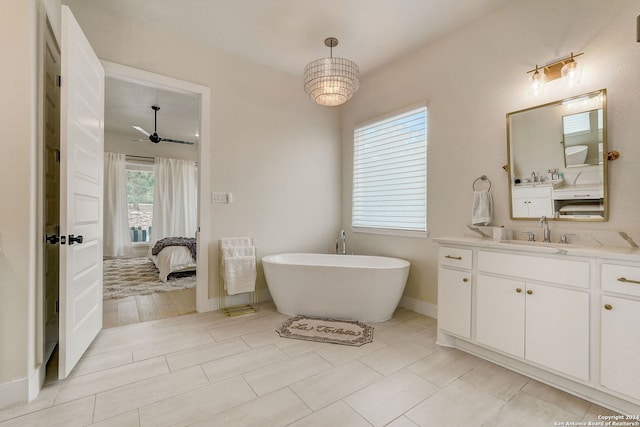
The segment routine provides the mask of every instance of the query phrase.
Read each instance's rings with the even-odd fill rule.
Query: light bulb
[[[540,71],[536,65],[536,69],[532,77],[531,84],[531,94],[534,96],[538,96],[542,94],[544,87],[545,81],[545,77],[544,72],[540,72]]]
[[[566,86],[573,87],[580,82],[581,72],[581,68],[577,62],[573,59],[573,55],[572,53],[570,60],[562,67],[561,71],[561,75]]]

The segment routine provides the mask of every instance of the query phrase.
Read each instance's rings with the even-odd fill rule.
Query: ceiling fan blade
[[[160,138],[161,141],[163,141],[175,143],[179,143],[189,145],[193,145],[196,143],[189,141],[185,141],[172,139],[166,138]]]
[[[150,134],[146,131],[140,127],[138,126],[133,126],[133,128],[146,135],[146,136],[150,136]]]

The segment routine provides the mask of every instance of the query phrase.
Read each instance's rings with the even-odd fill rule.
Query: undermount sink
[[[582,245],[569,243],[547,242],[534,241],[520,240],[504,240],[500,243],[511,245],[542,249],[547,248],[555,251],[556,250],[581,248],[585,247]]]

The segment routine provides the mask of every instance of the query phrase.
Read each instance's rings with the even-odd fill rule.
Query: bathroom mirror
[[[585,221],[606,221],[608,217],[607,184],[607,156],[606,89],[601,90],[507,114],[507,145],[509,162],[511,214],[511,219],[538,219],[542,216],[560,220]]]

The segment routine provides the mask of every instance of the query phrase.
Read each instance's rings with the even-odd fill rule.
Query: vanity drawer
[[[602,290],[636,296],[640,296],[640,267],[609,264],[602,264],[601,276],[602,286]]]
[[[533,197],[550,197],[552,192],[551,186],[543,186],[535,187],[512,187],[512,195],[514,198]]]
[[[559,259],[491,252],[479,251],[478,256],[478,271],[520,278],[526,280],[533,280],[571,286],[583,288],[589,288],[589,263],[585,261],[576,261],[565,259]]]
[[[440,265],[450,266],[467,269],[472,269],[472,249],[466,249],[450,247],[441,247],[439,250],[439,261]]]
[[[584,190],[574,189],[559,189],[561,190],[553,189],[553,200],[561,200],[584,199],[588,200],[593,199],[600,199],[604,197],[604,192],[603,188],[593,188]]]

